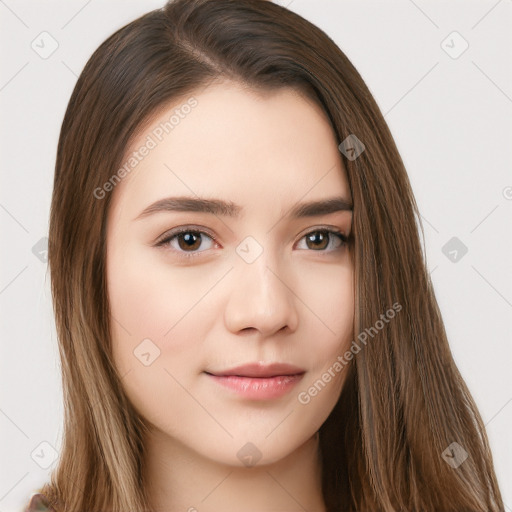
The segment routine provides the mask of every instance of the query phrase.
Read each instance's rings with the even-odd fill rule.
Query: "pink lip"
[[[206,371],[210,374],[220,376],[231,376],[254,377],[270,377],[288,375],[294,375],[305,372],[305,370],[296,366],[284,363],[275,363],[267,364],[263,362],[256,362],[242,365],[227,370],[219,371]]]
[[[204,372],[210,377],[220,384],[250,399],[266,399],[277,398],[286,394],[301,380],[305,372],[304,369],[292,365],[281,363],[266,364],[261,362],[257,362],[236,367],[228,370],[217,372]]]
[[[293,388],[302,378],[304,374],[286,375],[282,375],[270,377],[246,377],[234,375],[214,375],[207,373],[207,375],[222,385],[242,395],[247,398],[256,400],[277,398],[283,396]]]

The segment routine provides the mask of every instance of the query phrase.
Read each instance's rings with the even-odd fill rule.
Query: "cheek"
[[[159,425],[169,432],[180,432],[180,426],[176,419],[180,415],[168,414],[167,407],[171,403],[179,410],[186,411],[190,405],[187,401],[187,395],[179,383],[184,383],[191,374],[200,372],[200,360],[198,356],[198,345],[203,335],[194,319],[191,307],[197,300],[197,293],[183,291],[177,286],[178,276],[166,276],[162,268],[132,259],[128,262],[121,259],[108,268],[108,286],[111,311],[111,330],[113,359],[122,379],[122,384],[130,401],[138,412],[152,423]]]
[[[329,267],[318,269],[314,273],[310,273],[310,278],[303,281],[299,296],[306,306],[303,310],[303,322],[308,325],[308,332],[317,334],[312,341],[320,360],[326,361],[340,352],[346,346],[350,344],[353,334],[355,306],[353,268],[347,264],[337,268]]]
[[[166,389],[176,387],[171,375],[183,382],[193,374],[202,372],[200,346],[218,314],[215,308],[206,308],[207,300],[202,300],[218,279],[215,273],[202,273],[196,268],[174,268],[161,260],[155,261],[154,255],[131,253],[127,250],[122,252],[113,252],[107,262],[108,289],[111,312],[111,331],[113,358],[121,376],[126,375],[125,384],[134,401],[143,400],[143,394],[155,399],[150,390]]]
[[[340,358],[349,349],[354,336],[354,315],[355,309],[353,268],[348,266],[340,266],[334,273],[332,267],[315,273],[315,279],[311,279],[308,286],[302,288],[302,296],[307,298],[307,308],[303,311],[308,324],[307,351],[310,355],[309,361],[311,370],[310,374],[301,387],[302,394],[298,401],[308,410],[315,410],[315,414],[328,414],[339,398],[348,370],[349,361],[340,362]]]
[[[126,331],[143,337],[159,339],[168,338],[176,325],[183,320],[209,288],[209,280],[200,279],[194,274],[195,270],[191,268],[185,269],[174,268],[150,251],[131,251],[127,250],[121,256],[120,251],[114,251],[107,263],[109,299],[114,323],[124,327]]]

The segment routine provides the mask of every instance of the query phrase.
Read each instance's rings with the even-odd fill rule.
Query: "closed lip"
[[[267,378],[279,376],[303,374],[305,370],[296,366],[284,363],[269,363],[256,362],[238,366],[227,370],[217,371],[206,371],[205,373],[216,376],[234,376],[260,378]]]

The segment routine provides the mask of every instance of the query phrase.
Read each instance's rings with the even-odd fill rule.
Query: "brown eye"
[[[302,238],[306,240],[306,248],[319,252],[331,252],[324,250],[331,245],[331,249],[334,250],[343,247],[347,241],[347,237],[339,232],[326,229],[311,231]],[[336,246],[332,247],[333,242]]]
[[[166,234],[161,240],[156,243],[157,246],[173,250],[181,256],[192,256],[212,247],[214,242],[214,238],[203,231],[191,229],[179,229]],[[205,243],[205,238],[209,242]],[[199,250],[201,248],[204,250]]]
[[[200,233],[194,232],[187,232],[183,233],[180,233],[174,237],[177,239],[180,249],[185,250],[192,249],[190,250],[198,249],[201,244],[201,237]]]

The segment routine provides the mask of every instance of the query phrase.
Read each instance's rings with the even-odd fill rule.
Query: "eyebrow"
[[[218,216],[239,217],[244,208],[232,202],[216,199],[210,199],[187,197],[169,197],[157,201],[145,208],[134,220],[147,217],[153,214],[161,212],[195,212],[211,214]],[[295,206],[287,216],[290,218],[306,218],[319,216],[341,211],[352,211],[353,207],[351,202],[342,197],[334,197],[326,199],[302,203]]]

